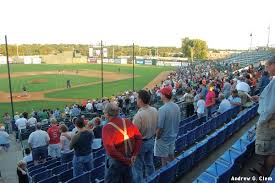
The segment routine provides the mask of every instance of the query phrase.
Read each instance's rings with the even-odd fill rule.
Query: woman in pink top
[[[211,83],[209,86],[207,96],[206,94],[206,99],[205,103],[207,114],[207,118],[210,118],[211,116],[212,110],[215,104],[215,92],[213,91],[214,89],[214,85]]]

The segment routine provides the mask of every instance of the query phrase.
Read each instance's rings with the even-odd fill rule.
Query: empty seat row
[[[144,182],[153,183],[167,183],[174,182],[178,178],[182,177],[184,175],[189,171],[195,166],[210,153],[219,146],[223,144],[232,134],[236,132],[236,130],[240,129],[241,127],[239,120],[234,119],[222,128],[218,130],[206,138],[190,148],[177,157],[174,161],[170,162],[167,166],[163,167],[150,176],[144,180]],[[246,119],[248,120],[243,123],[245,124],[250,120],[248,116],[254,117],[253,116],[251,113],[257,109],[257,105],[247,110],[237,118]],[[225,170],[226,166],[219,163],[215,166],[219,166],[220,170]],[[236,149],[242,149],[242,146],[236,145]],[[233,125],[238,129],[232,129]],[[256,115],[255,111],[254,114],[253,112],[254,116]],[[239,125],[235,125],[236,122]]]
[[[245,133],[242,137],[233,144],[229,150],[228,150],[221,156],[206,170],[192,183],[196,183],[211,182],[216,183],[224,183],[229,182],[231,177],[234,176],[238,176],[243,163],[253,154],[254,150],[255,136],[255,131],[253,126],[252,128]]]

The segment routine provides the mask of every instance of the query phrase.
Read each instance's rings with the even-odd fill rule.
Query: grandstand
[[[253,104],[253,106],[242,110],[238,107],[233,108],[222,114],[208,120],[205,117],[199,118],[195,115],[185,119],[185,102],[179,102],[183,119],[180,123],[179,133],[176,142],[176,147],[175,152],[177,156],[176,159],[164,167],[160,168],[161,163],[159,158],[154,158],[154,163],[157,171],[146,179],[143,182],[155,183],[186,182],[185,179],[197,166],[208,158],[209,154],[213,153],[217,148],[221,148],[225,142],[234,136],[234,134],[240,133],[241,129],[248,124],[253,125],[252,122],[257,115],[258,104]],[[196,175],[191,182],[201,183],[228,182],[232,176],[238,176],[247,162],[254,156],[255,133],[253,127],[248,130],[229,148],[225,149],[222,155],[221,155],[205,169],[196,172]],[[104,182],[104,176],[105,150],[101,148],[93,152],[94,159],[93,161],[94,169],[77,177],[73,177],[72,162],[73,154],[67,159],[65,164],[61,164],[60,159],[54,159],[48,158],[46,163],[35,166],[32,162],[28,164],[28,169],[30,177],[33,183],[51,183],[66,182],[70,183],[77,182]],[[242,68],[250,64],[256,64],[271,57],[273,53],[266,51],[253,51],[251,52],[244,52],[230,57],[223,60],[224,63],[240,63]],[[21,134],[20,139],[23,150],[27,145],[27,141],[29,134],[35,129],[30,127],[26,132]],[[81,113],[91,120],[97,114],[89,113]],[[63,123],[70,125],[69,115],[68,118],[61,119],[58,121]],[[45,121],[42,128],[46,131],[49,126],[48,121]],[[128,117],[130,118],[134,115],[135,111],[133,109]],[[17,158],[20,156],[17,151]]]

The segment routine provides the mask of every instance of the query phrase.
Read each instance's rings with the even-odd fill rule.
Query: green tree
[[[205,41],[198,39],[190,39],[187,37],[183,39],[182,40],[182,48],[181,46],[182,52],[184,57],[192,58],[192,54],[194,59],[206,59],[207,57],[208,47],[206,41]]]

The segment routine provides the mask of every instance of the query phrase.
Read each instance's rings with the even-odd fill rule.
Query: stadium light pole
[[[8,48],[7,37],[5,34],[5,39],[6,55],[7,59],[8,75],[9,83],[10,97],[12,112],[12,119],[14,119],[14,111],[13,98],[12,94],[11,81],[10,70],[9,59]]]
[[[133,56],[132,61],[132,88],[133,92],[135,89],[135,75],[134,77],[135,71],[134,72],[135,69],[135,47],[134,49],[135,46],[133,42],[132,52]]]
[[[103,42],[101,39],[101,91],[102,99],[104,94],[104,90],[103,87],[104,89],[104,85],[103,81],[104,83],[103,76]]]
[[[270,34],[270,26],[269,24],[268,31],[268,35],[267,44],[267,48],[269,48],[269,44]]]

